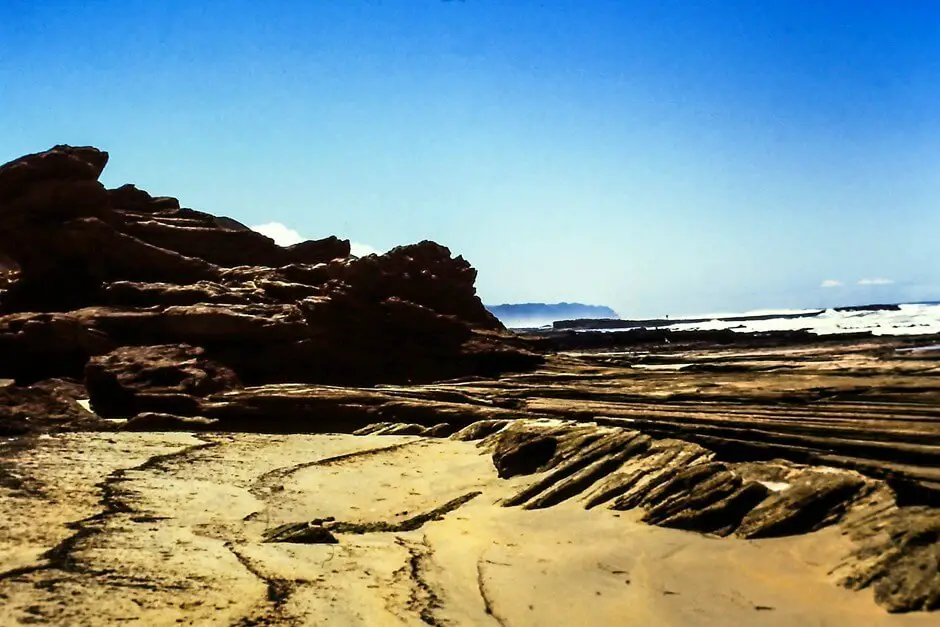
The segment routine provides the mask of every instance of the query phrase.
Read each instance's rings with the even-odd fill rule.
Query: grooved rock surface
[[[616,510],[641,509],[643,523],[742,538],[782,537],[806,534],[835,525],[856,543],[834,571],[842,570],[841,583],[853,589],[873,586],[875,600],[892,613],[940,608],[940,552],[940,512],[933,507],[899,507],[895,493],[883,482],[868,479],[852,471],[789,464],[783,461],[736,463],[714,461],[714,453],[695,444],[665,440],[653,442],[637,432],[613,427],[595,427],[601,437],[562,461],[540,465],[541,476],[501,502],[505,507],[540,509],[577,499],[586,510],[605,504]],[[535,442],[550,440],[556,448],[564,441],[583,438],[584,425],[573,423],[565,427],[535,426],[529,421],[514,421],[488,438],[496,468],[501,462],[501,456]],[[787,483],[757,478],[787,478]]]

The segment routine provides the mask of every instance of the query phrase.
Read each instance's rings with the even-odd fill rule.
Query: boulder
[[[287,256],[291,259],[290,263],[314,265],[331,261],[337,259],[341,259],[349,257],[351,253],[351,245],[349,240],[340,239],[334,236],[318,240],[308,240],[287,247]]]
[[[148,192],[139,189],[132,184],[126,184],[118,188],[107,190],[110,205],[114,208],[144,214],[151,214],[162,211],[180,209],[180,204],[177,199],[169,197],[154,198]]]
[[[347,285],[345,291],[351,294],[351,298],[365,303],[377,303],[392,297],[419,305],[443,315],[451,315],[478,328],[499,329],[504,328],[494,316],[485,309],[475,292],[476,271],[460,256],[454,258],[448,248],[431,241],[423,241],[417,244],[397,247],[382,255],[372,255],[335,264],[330,268],[333,279]]]
[[[200,405],[192,397],[204,397],[214,393],[239,388],[241,384],[233,371],[206,358],[204,349],[184,344],[173,345],[133,346],[121,347],[105,355],[93,357],[85,368],[85,381],[94,411],[104,417],[131,417],[145,411],[187,415],[198,413]]]
[[[44,184],[50,181],[97,181],[108,161],[108,153],[93,147],[74,147],[63,145],[58,145],[47,151],[27,155],[0,166],[0,202],[4,202],[32,188],[37,184]]]
[[[29,386],[18,386],[9,382],[5,385],[0,385],[0,437],[6,437],[55,431],[102,428],[102,421],[77,402],[84,397],[84,391],[81,385],[74,382],[59,380],[48,380]]]

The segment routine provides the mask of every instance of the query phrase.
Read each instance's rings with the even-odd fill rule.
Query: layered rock
[[[241,383],[233,371],[204,357],[204,349],[184,344],[140,347],[121,347],[105,355],[92,358],[87,365],[85,381],[88,389],[95,391],[91,406],[98,415],[106,417],[131,417],[143,412],[160,412],[173,414],[192,415],[198,413],[200,408],[196,398],[240,387]]]
[[[86,409],[78,402],[84,395],[84,390],[79,382],[50,379],[33,386],[18,386],[9,381],[0,381],[0,437],[9,437],[32,433],[80,429],[93,430],[105,428],[103,421]]]
[[[49,151],[28,155],[0,167],[0,313],[0,347],[3,351],[0,374],[26,384],[49,377],[82,377],[89,359],[100,356],[88,370],[88,384],[94,405],[109,414],[132,414],[134,410],[179,413],[184,406],[195,412],[197,401],[169,406],[138,401],[143,393],[170,394],[134,368],[152,371],[154,354],[123,348],[186,344],[245,384],[296,382],[370,385],[382,382],[428,381],[530,368],[539,361],[485,309],[474,291],[476,272],[462,257],[454,258],[446,247],[427,241],[359,259],[350,255],[349,241],[331,237],[285,247],[231,219],[185,208],[173,197],[155,197],[129,184],[109,191],[98,180],[109,154],[90,147],[56,146]],[[161,363],[189,357],[166,353],[156,358]],[[190,388],[171,393],[198,398]]]
[[[575,499],[588,509],[602,505],[618,510],[642,509],[642,521],[655,525],[749,539],[804,534],[835,524],[853,541],[850,553],[832,570],[842,585],[855,589],[873,588],[876,601],[892,613],[940,608],[940,511],[930,506],[900,506],[898,496],[885,482],[867,478],[855,472],[776,461],[739,463],[719,461],[714,452],[695,444],[670,439],[654,440],[633,430],[571,423],[548,427],[525,420],[504,422],[499,430],[482,441],[482,446],[493,452],[493,461],[502,476],[513,474],[505,471],[508,459],[514,459],[513,470],[518,474],[543,473],[502,504],[537,510]],[[468,434],[483,423],[463,429]],[[586,435],[595,438],[585,445]]]

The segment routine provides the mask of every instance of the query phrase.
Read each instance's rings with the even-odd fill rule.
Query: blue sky
[[[445,244],[479,268],[478,291],[488,303],[565,300],[604,304],[632,316],[940,298],[940,2],[929,0],[545,0],[200,1],[184,0],[4,0],[0,5],[0,162],[59,143],[94,144],[112,153],[103,181],[111,187],[130,181],[156,194],[178,196],[184,204],[254,225],[278,222],[310,239],[335,234],[381,249],[429,238]]]

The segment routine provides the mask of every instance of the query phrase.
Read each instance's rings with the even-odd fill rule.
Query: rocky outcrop
[[[351,433],[359,430],[363,433],[376,433],[380,430],[395,427],[386,434],[432,435],[446,437],[469,425],[483,421],[494,429],[513,420],[525,418],[527,414],[482,403],[472,404],[413,398],[400,395],[398,387],[365,388],[282,384],[244,388],[218,393],[201,400],[200,415],[218,420],[219,427],[226,430],[313,433]]]
[[[58,313],[20,313],[0,317],[0,378],[12,378],[22,385],[53,377],[82,377],[84,366],[91,356],[105,353],[116,347],[115,342],[102,332],[84,323],[73,315]]]
[[[493,450],[493,463],[499,468],[508,459],[530,459],[532,463],[515,465],[516,474],[544,473],[541,477],[504,501],[504,505],[538,509],[578,497],[587,509],[603,505],[617,510],[646,509],[645,520],[654,524],[726,535],[733,533],[744,538],[773,537],[806,533],[840,521],[854,502],[875,484],[855,473],[822,471],[785,464],[779,466],[791,482],[775,484],[783,488],[776,492],[765,487],[775,483],[756,479],[753,464],[735,464],[716,460],[715,453],[696,444],[671,439],[653,440],[639,432],[620,428],[572,424],[555,427],[538,427],[525,420],[512,423],[483,442]],[[544,450],[565,451],[560,454],[544,454]],[[594,438],[586,444],[586,435]],[[526,452],[537,451],[538,456]]]
[[[797,478],[784,489],[773,494],[763,501],[742,520],[737,532],[740,536],[750,538],[769,537],[807,533],[838,521],[858,497],[863,496],[871,487],[862,477],[847,473],[807,472]]]
[[[233,220],[186,208],[173,197],[155,197],[131,184],[108,190],[98,180],[109,154],[90,147],[56,146],[49,151],[28,155],[0,167],[0,314],[0,375],[27,384],[50,377],[87,377],[93,405],[106,416],[129,416],[140,410],[186,416],[198,411],[200,397],[229,387],[205,388],[205,381],[262,384],[293,382],[369,385],[385,382],[428,381],[530,368],[541,359],[512,337],[483,306],[474,292],[476,272],[462,257],[453,257],[447,248],[427,241],[359,259],[350,255],[349,241],[331,237],[285,247]],[[181,353],[157,346],[184,345]]]
[[[94,430],[104,428],[103,421],[85,408],[78,402],[84,395],[81,384],[70,381],[51,379],[36,385],[28,386],[19,386],[10,381],[0,381],[0,438],[35,433],[80,429]]]
[[[493,461],[500,477],[504,479],[519,475],[527,475],[536,472],[547,464],[553,458],[558,447],[558,440],[549,433],[538,429],[514,429],[497,440],[493,456]]]
[[[873,515],[858,515],[842,526],[854,543],[853,553],[836,570],[845,586],[854,589],[873,588],[876,602],[892,612],[940,609],[940,512],[936,508],[920,507],[893,507],[889,505]]]
[[[503,506],[539,509],[578,499],[586,509],[602,505],[619,510],[642,509],[644,522],[661,526],[743,538],[777,537],[807,533],[836,524],[855,542],[845,562],[834,568],[844,586],[858,589],[873,586],[877,602],[892,612],[940,608],[940,514],[934,507],[898,507],[896,495],[885,483],[848,471],[792,464],[780,461],[736,463],[717,461],[714,452],[697,445],[675,440],[653,440],[633,430],[572,424],[548,427],[535,425],[530,421],[515,421],[482,441],[482,445],[491,450],[498,470],[509,459],[526,459],[528,463],[513,466],[513,470],[543,473],[504,502]],[[565,446],[573,442],[583,443],[586,430],[593,430],[597,438],[588,446]],[[545,453],[564,449],[571,452],[559,456]],[[511,475],[501,468],[500,476]]]
[[[105,355],[91,358],[85,369],[85,383],[90,396],[92,409],[100,416],[112,418],[132,417],[142,412],[158,412],[174,414],[191,415],[198,413],[200,408],[196,398],[240,387],[241,383],[233,371],[206,358],[204,349],[184,344],[136,347],[132,346],[119,348]]]

